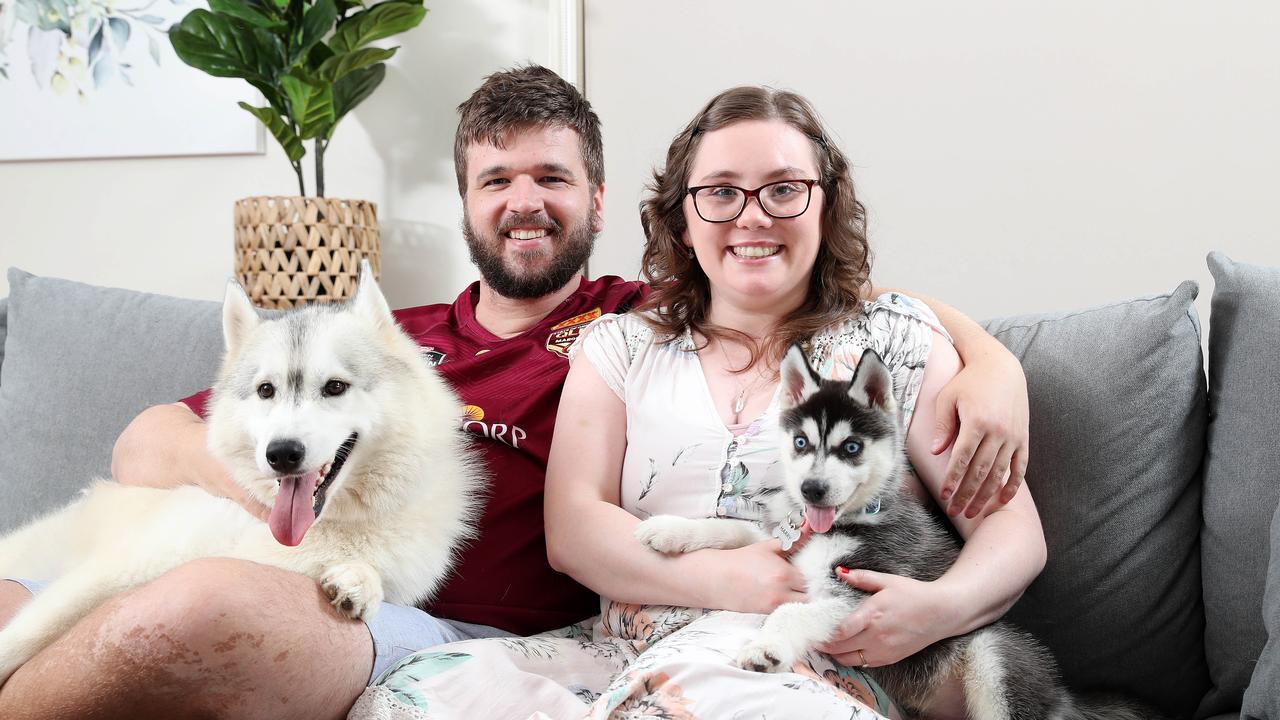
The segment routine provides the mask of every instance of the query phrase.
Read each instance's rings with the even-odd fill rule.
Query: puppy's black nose
[[[807,479],[801,483],[801,492],[802,496],[807,502],[817,504],[823,500],[827,489],[827,484],[819,480],[811,479]]]
[[[271,468],[280,473],[292,473],[297,471],[301,464],[305,455],[305,447],[301,442],[291,439],[277,439],[269,443],[265,454],[267,461]]]

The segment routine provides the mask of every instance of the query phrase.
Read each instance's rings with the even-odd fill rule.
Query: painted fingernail
[[[841,574],[848,574],[849,570],[846,568],[842,566],[838,566],[837,568],[837,572]]]
[[[950,487],[944,487],[942,491],[941,496],[944,501],[949,500],[954,490]]]

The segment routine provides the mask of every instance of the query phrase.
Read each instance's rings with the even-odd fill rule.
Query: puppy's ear
[[[780,369],[782,392],[782,405],[785,410],[794,407],[819,389],[819,377],[811,368],[804,352],[800,345],[796,344],[790,347],[783,359]]]
[[[222,325],[225,349],[228,356],[236,354],[247,336],[258,326],[261,321],[249,298],[239,283],[233,278],[227,283],[222,312]]]
[[[356,295],[353,301],[353,308],[355,312],[360,314],[379,327],[395,328],[395,322],[386,299],[375,279],[369,262],[366,258],[360,262],[359,280]]]
[[[856,401],[869,407],[874,407],[890,413],[896,409],[896,402],[893,395],[893,381],[890,371],[875,351],[867,348],[860,359],[849,389],[849,396]]]

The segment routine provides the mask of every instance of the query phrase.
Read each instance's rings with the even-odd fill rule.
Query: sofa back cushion
[[[1204,652],[1199,549],[1201,466],[1207,417],[1199,322],[1192,303],[1199,288],[1187,281],[1172,292],[1075,312],[1014,317],[989,321],[986,328],[1021,360],[1027,377],[1031,406],[1031,449],[1027,480],[1042,518],[1049,554],[1046,569],[1007,616],[1011,622],[1037,635],[1054,651],[1067,683],[1076,689],[1117,690],[1148,701],[1175,717],[1190,717],[1208,686]]]
[[[175,401],[211,384],[221,355],[220,308],[216,302],[180,299],[35,276],[10,268],[7,330],[0,388],[0,533],[65,503],[94,476],[109,476],[111,452],[116,437],[136,414],[150,405]]]
[[[1240,707],[1245,688],[1258,676],[1254,666],[1267,640],[1262,614],[1262,600],[1268,565],[1268,533],[1280,496],[1280,269],[1234,262],[1219,252],[1208,256],[1209,269],[1215,280],[1209,340],[1209,382],[1210,416],[1204,495],[1204,526],[1201,539],[1206,611],[1206,651],[1213,688],[1201,708],[1201,718]],[[1280,680],[1271,677],[1272,692],[1280,692]],[[1270,559],[1275,574],[1277,559]]]

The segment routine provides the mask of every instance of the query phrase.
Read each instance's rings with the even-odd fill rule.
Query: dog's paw
[[[372,567],[364,563],[353,562],[336,565],[327,569],[320,581],[321,587],[337,610],[345,616],[354,619],[370,618],[384,598],[380,576]]]
[[[795,658],[791,649],[784,643],[772,642],[766,639],[751,641],[739,654],[736,663],[741,668],[757,672],[780,672],[789,670],[795,662]]]
[[[639,542],[656,551],[664,553],[686,553],[709,547],[707,540],[699,530],[698,521],[676,516],[660,515],[643,520],[635,529],[634,535]]]

